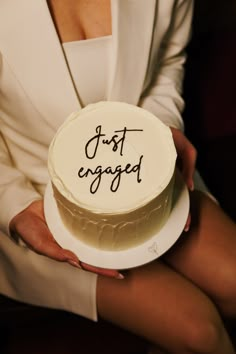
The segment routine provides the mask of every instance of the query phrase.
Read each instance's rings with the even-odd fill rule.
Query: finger
[[[30,235],[26,235],[22,233],[22,237],[26,243],[32,249],[36,252],[40,254],[61,262],[67,262],[74,266],[80,267],[80,264],[78,258],[74,253],[69,250],[64,249],[57,243],[52,234],[45,223],[41,220],[35,218],[35,227],[28,228],[27,233]]]
[[[195,168],[197,153],[196,149],[195,148],[187,138],[183,134],[180,130],[173,128],[171,128],[172,133],[174,141],[178,156],[177,163],[177,165],[180,165],[180,169],[183,175],[185,182],[190,190],[194,190],[193,176]]]
[[[182,154],[181,159],[182,159],[184,163],[183,164],[182,173],[185,181],[188,187],[192,192],[194,188],[193,176],[195,169],[197,154],[196,150],[193,145],[189,144],[182,152]]]
[[[72,252],[70,250],[64,249],[55,242],[53,241],[51,241],[47,243],[47,247],[42,249],[38,249],[39,252],[44,255],[55,260],[62,262],[67,262],[71,265],[78,268],[81,268],[80,262],[77,256]]]
[[[50,240],[51,241],[47,242],[47,247],[33,246],[28,245],[29,248],[35,252],[41,255],[43,255],[60,262],[67,262],[74,267],[81,269],[82,268],[80,264],[80,262],[77,256],[72,252],[68,250],[64,249],[55,242]]]
[[[69,250],[65,249],[64,249],[54,241],[50,240],[45,244],[45,248],[44,246],[42,247],[38,245],[34,246],[33,250],[38,253],[42,255],[44,255],[57,261],[63,262],[67,262],[73,266],[79,268],[81,268],[79,259],[78,258],[74,253]]]
[[[184,229],[185,232],[188,232],[190,227],[191,221],[191,215],[189,212],[188,216]]]
[[[102,268],[93,266],[83,262],[81,262],[81,265],[83,269],[100,275],[105,276],[106,276],[118,279],[124,279],[124,276],[116,270]]]

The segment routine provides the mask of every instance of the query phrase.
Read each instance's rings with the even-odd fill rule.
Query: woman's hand
[[[74,253],[59,246],[53,237],[47,226],[44,215],[43,208],[43,200],[39,200],[34,202],[28,207],[20,213],[13,218],[10,224],[10,228],[11,232],[21,238],[28,247],[37,253],[46,256],[55,260],[63,262],[67,262],[73,266],[102,275],[108,276],[120,279],[124,278],[118,271],[106,269],[95,267],[79,261],[78,257]]]
[[[189,189],[189,190],[193,191],[194,189],[193,175],[195,170],[196,160],[197,156],[197,152],[195,148],[187,138],[180,130],[173,128],[171,128],[172,133],[177,153],[178,159],[177,157],[177,162],[178,166]]]
[[[177,164],[182,174],[186,184],[189,190],[192,191],[194,190],[193,174],[194,174],[197,156],[197,152],[195,148],[187,138],[180,130],[173,128],[171,128],[172,133],[177,153]],[[189,214],[185,227],[184,231],[188,231],[190,226],[191,220],[191,215]]]

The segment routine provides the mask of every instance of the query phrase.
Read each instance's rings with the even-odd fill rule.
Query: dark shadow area
[[[110,354],[145,354],[146,342],[136,336],[105,321],[100,320],[99,324],[78,316],[62,311],[47,309],[24,304],[12,300],[0,295],[0,354],[79,354],[93,354],[97,353]]]
[[[225,211],[236,221],[236,210],[235,206],[236,188],[235,184],[236,178],[236,110],[235,106],[236,78],[236,2],[229,0],[225,2],[209,1],[196,1],[196,6],[193,27],[193,34],[188,49],[188,59],[186,67],[186,74],[184,84],[184,94],[186,105],[184,116],[186,127],[186,133],[198,149],[198,167],[211,191],[216,197]]]

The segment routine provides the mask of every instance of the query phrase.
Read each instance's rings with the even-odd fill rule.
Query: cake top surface
[[[143,109],[126,103],[114,102],[100,102],[95,104],[91,104],[79,111],[71,114],[57,132],[49,148],[48,167],[52,182],[63,196],[80,207],[88,209],[96,213],[116,213],[135,210],[136,208],[146,204],[163,191],[170,181],[174,173],[176,158],[176,151],[170,129],[166,126],[155,116]]]

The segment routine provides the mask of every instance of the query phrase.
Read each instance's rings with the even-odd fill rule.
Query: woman
[[[198,191],[198,180],[193,185],[193,177],[196,155],[195,149],[183,134],[181,86],[185,58],[184,50],[189,37],[193,0],[153,0],[145,1],[107,0],[58,0],[18,1],[8,0],[1,5],[0,18],[0,81],[1,98],[0,105],[1,139],[0,159],[1,165],[0,187],[1,209],[0,221],[2,232],[0,237],[1,263],[1,292],[11,297],[34,304],[64,309],[97,320],[97,315],[144,337],[153,344],[152,353],[235,353],[222,320],[226,316],[234,316],[236,312],[236,283],[234,274],[236,269],[236,229],[234,224],[205,192]],[[159,260],[121,274],[118,270],[99,269],[80,262],[74,254],[58,246],[47,228],[44,217],[42,196],[48,180],[47,167],[47,149],[54,134],[69,113],[90,103],[105,99],[122,101],[141,106],[155,114],[172,129],[175,145],[181,161],[183,174],[191,193],[191,224],[189,218],[185,228],[186,232],[171,250]]]

